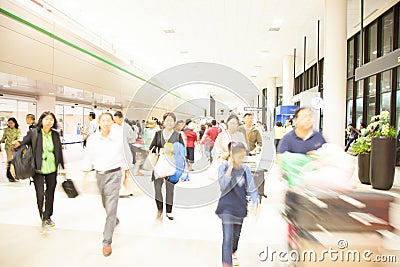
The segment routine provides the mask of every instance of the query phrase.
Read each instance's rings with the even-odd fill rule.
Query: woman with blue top
[[[254,211],[257,212],[259,199],[257,188],[254,183],[252,174],[248,166],[242,164],[247,152],[246,147],[243,143],[237,142],[228,143],[229,155],[228,161],[224,163],[219,167],[218,178],[221,190],[221,194],[216,211],[216,214],[222,219],[223,233],[222,256],[223,267],[238,266],[238,260],[236,256],[243,220],[247,215],[247,201],[246,196],[249,195],[254,206]]]

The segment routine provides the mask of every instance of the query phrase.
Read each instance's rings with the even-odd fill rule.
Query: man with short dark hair
[[[36,128],[35,117],[35,115],[33,114],[27,114],[26,117],[26,122],[29,128],[29,130],[34,129],[32,128]]]
[[[83,147],[87,147],[86,146],[87,139],[97,131],[99,126],[96,120],[96,115],[94,112],[90,112],[88,116],[90,123],[87,131],[84,132],[83,141]]]
[[[260,133],[258,129],[253,126],[253,114],[249,113],[246,113],[243,118],[244,118],[244,125],[240,126],[239,130],[243,132],[246,137],[247,146],[250,150],[250,154],[255,154],[255,150],[257,146],[262,148],[262,138]]]
[[[124,156],[124,161],[122,165],[123,169],[122,184],[126,186],[121,191],[129,190],[128,186],[129,182],[128,177],[131,169],[133,169],[133,159],[136,155],[136,152],[132,154],[130,147],[136,140],[135,135],[132,129],[128,124],[124,122],[124,118],[121,111],[117,111],[114,115],[114,120],[115,124],[113,126],[118,132],[121,139],[123,139],[123,149],[121,152]],[[134,194],[130,193],[122,192],[121,197],[131,196]]]
[[[294,115],[296,128],[292,131],[289,132],[284,135],[279,143],[277,150],[277,158],[279,162],[280,155],[287,151],[290,152],[295,153],[310,154],[314,151],[320,148],[326,142],[323,136],[318,132],[313,130],[313,125],[314,121],[313,112],[310,108],[306,107],[302,107],[297,109]]]

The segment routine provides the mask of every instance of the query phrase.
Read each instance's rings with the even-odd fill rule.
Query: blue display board
[[[280,121],[283,125],[285,123],[286,119],[293,119],[295,111],[300,107],[293,105],[287,105],[285,106],[280,106],[276,107],[276,115],[275,122],[276,122]]]

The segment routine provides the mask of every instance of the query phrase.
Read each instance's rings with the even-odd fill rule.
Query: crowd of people
[[[178,176],[179,155],[184,156],[188,171],[193,170],[196,149],[200,158],[206,158],[210,164],[218,159],[218,181],[220,185],[221,195],[215,212],[221,220],[223,228],[222,260],[225,267],[239,264],[236,254],[243,220],[247,215],[248,195],[256,212],[261,195],[258,194],[252,171],[244,163],[244,157],[259,153],[263,144],[262,136],[263,126],[253,122],[253,114],[247,113],[241,118],[232,113],[225,121],[217,122],[216,120],[206,121],[178,120],[175,114],[171,112],[165,113],[161,121],[153,119],[141,122],[124,118],[122,112],[118,111],[113,114],[104,112],[96,119],[96,114],[92,112],[88,115],[90,123],[86,129],[82,131],[82,139],[85,152],[82,168],[85,173],[94,171],[106,216],[103,235],[102,250],[104,257],[112,254],[112,239],[115,227],[120,223],[117,214],[121,188],[127,184],[131,176],[143,176],[142,169],[145,159],[154,158],[151,180],[154,186],[156,210],[156,220],[162,221],[164,214],[170,220],[174,220],[173,210],[175,185],[183,171]],[[34,114],[26,115],[26,122],[29,129],[23,138],[19,125],[15,118],[9,118],[8,125],[0,142],[4,142],[8,161],[12,161],[18,147],[32,146],[35,165],[35,173],[32,177],[36,193],[38,211],[43,231],[56,225],[52,219],[54,199],[58,170],[64,168],[62,145],[56,117],[51,111],[42,113],[36,125]],[[284,126],[278,121],[274,129],[278,163],[285,152],[309,154],[318,149],[326,142],[322,135],[313,129],[313,111],[308,108],[299,108],[295,113],[293,119],[287,119]],[[346,151],[354,140],[365,133],[365,124],[358,130],[350,124],[347,129],[348,137]],[[174,157],[174,170],[170,173],[156,171],[158,165],[168,155]],[[166,189],[164,198],[162,188],[164,184]]]
[[[193,170],[196,153],[211,163],[216,159],[222,160],[218,172],[221,194],[216,213],[221,219],[223,227],[223,247],[222,252],[224,266],[229,266],[238,261],[236,254],[243,219],[247,214],[247,204],[246,195],[250,195],[255,207],[259,203],[257,191],[250,169],[242,163],[245,155],[258,153],[262,145],[260,130],[264,129],[261,124],[253,124],[253,114],[245,114],[242,123],[238,116],[232,115],[225,121],[218,122],[214,120],[208,121],[177,120],[176,115],[171,112],[164,115],[161,121],[154,119],[140,122],[127,119],[118,111],[113,114],[104,112],[97,119],[94,111],[88,115],[89,123],[87,129],[80,129],[84,149],[83,172],[96,172],[97,184],[106,214],[103,236],[103,256],[109,256],[112,252],[111,244],[114,230],[119,223],[117,216],[118,203],[121,188],[129,181],[130,176],[143,175],[141,169],[144,159],[155,153],[160,161],[162,153],[175,153],[176,143],[182,148],[189,171]],[[57,185],[57,175],[64,166],[62,139],[58,129],[59,124],[54,113],[49,111],[42,113],[36,125],[34,114],[28,114],[25,119],[29,129],[24,137],[15,118],[10,118],[1,140],[6,143],[7,162],[11,162],[17,150],[22,147],[32,146],[34,161],[34,174],[32,178],[35,187],[38,211],[43,232],[56,225],[52,219],[55,189]],[[168,220],[174,220],[173,209],[175,181],[172,175],[165,176],[155,171],[156,162],[151,177],[154,187],[157,212],[156,219],[162,221],[164,212]],[[166,188],[165,200],[161,190],[164,183]],[[174,163],[178,166],[178,160]]]

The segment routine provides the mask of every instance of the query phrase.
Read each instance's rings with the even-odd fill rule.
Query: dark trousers
[[[222,220],[223,234],[222,255],[222,263],[228,266],[232,266],[232,254],[236,252],[238,248],[238,244],[242,227],[242,223],[233,223],[230,221],[226,221]]]
[[[355,138],[351,138],[351,136],[348,140],[348,141],[345,149],[346,153],[352,143],[357,139]]]
[[[175,184],[171,183],[163,178],[156,178],[154,181],[155,194],[155,198],[158,211],[162,212],[164,203],[163,199],[163,195],[161,190],[164,182],[165,180],[166,186],[166,211],[167,213],[171,213],[172,211],[174,195],[174,188]]]
[[[53,215],[53,211],[54,195],[57,182],[56,174],[58,173],[54,172],[49,174],[34,174],[34,182],[36,193],[37,203],[39,214],[42,220],[49,219]],[[44,190],[44,184],[46,184],[46,190]],[[46,207],[43,212],[43,206]]]
[[[195,149],[194,147],[187,147],[187,158],[189,161],[189,162],[193,164],[194,163],[194,159]]]

